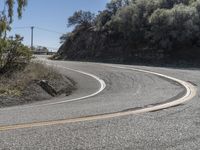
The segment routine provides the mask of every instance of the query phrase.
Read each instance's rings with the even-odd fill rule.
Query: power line
[[[34,45],[33,44],[34,40],[33,42],[33,37],[34,29],[42,30],[42,31],[54,33],[61,35],[63,35],[63,33],[56,31],[48,29],[35,26],[26,26],[22,27],[15,27],[12,29],[31,29],[31,48],[32,50]],[[56,50],[59,48],[48,47],[47,48]],[[45,47],[47,46],[42,46]],[[38,44],[37,46],[39,46]]]
[[[31,26],[27,26],[25,27],[15,27],[11,29],[27,29],[31,28]]]
[[[22,27],[15,27],[12,29],[28,29],[32,27],[34,27],[36,29],[48,32],[55,33],[60,35],[64,34],[64,33],[57,31],[53,30],[40,27],[36,26],[26,26]]]
[[[35,28],[39,30],[40,30],[53,33],[59,34],[63,34],[63,33],[56,31],[52,30],[39,27],[36,26]]]

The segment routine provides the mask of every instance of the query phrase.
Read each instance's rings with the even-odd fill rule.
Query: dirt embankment
[[[47,67],[43,64],[37,63],[31,63],[22,71],[18,71],[13,73],[5,74],[0,76],[0,107],[7,107],[16,105],[20,105],[34,102],[36,101],[47,100],[57,96],[62,96],[60,95],[66,96],[71,95],[72,91],[76,89],[76,83],[71,79],[58,73],[52,68]],[[55,92],[56,93],[52,94],[48,91],[48,89],[43,88],[46,86],[52,88]],[[41,86],[41,81],[45,81],[46,85],[45,86]]]

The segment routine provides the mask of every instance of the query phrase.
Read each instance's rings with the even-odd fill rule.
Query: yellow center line
[[[196,94],[197,90],[191,83],[180,80],[169,76],[153,72],[142,70],[130,68],[127,69],[153,74],[159,76],[164,77],[168,79],[172,80],[182,85],[186,90],[186,92],[184,96],[173,101],[158,105],[146,108],[139,109],[131,111],[118,112],[106,114],[102,114],[98,115],[88,116],[76,118],[59,120],[45,121],[37,122],[12,125],[10,125],[0,126],[0,131],[6,131],[11,130],[28,128],[39,127],[56,125],[60,125],[64,124],[81,122],[86,121],[90,121],[106,119],[124,116],[142,113],[154,111],[156,111],[176,106],[185,102],[192,99]],[[122,67],[115,67],[117,68],[126,69],[128,68]]]

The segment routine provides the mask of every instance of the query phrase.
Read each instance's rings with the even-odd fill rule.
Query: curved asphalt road
[[[144,73],[123,68],[131,67],[154,71],[160,73],[172,76],[185,81],[189,81],[198,88],[200,84],[200,70],[185,70],[161,68],[149,67],[128,66],[116,65],[116,67],[112,67],[106,64],[70,62],[56,61],[54,62],[48,62],[58,69],[62,73],[74,79],[77,83],[78,89],[70,96],[66,98],[60,98],[36,103],[24,106],[19,106],[8,108],[0,109],[0,139],[0,149],[79,149],[198,149],[200,146],[200,107],[198,99],[198,95],[190,101],[179,106],[154,112],[123,116],[113,118],[87,121],[70,123],[57,123],[44,126],[45,124],[53,121],[68,120],[72,118],[84,118],[87,116],[98,116],[100,113],[105,115],[111,113],[133,111],[145,108],[150,108],[154,106],[173,101],[184,96],[186,89],[176,82],[147,73]],[[101,85],[94,77],[98,77],[106,82],[106,87]],[[87,95],[94,96],[79,100],[76,98],[88,96]],[[36,127],[31,127],[35,123],[41,123]],[[72,68],[80,72],[73,71],[65,68]],[[87,72],[91,76],[81,73],[81,72]],[[91,95],[98,91],[101,92],[96,95]],[[77,101],[62,102],[73,99]],[[9,130],[9,124],[12,130]],[[16,125],[20,126],[18,130]]]

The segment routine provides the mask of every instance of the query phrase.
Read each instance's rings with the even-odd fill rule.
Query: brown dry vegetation
[[[50,83],[49,84],[53,86],[59,94],[64,94],[69,95],[75,87],[75,83],[70,79],[56,72],[52,67],[48,67],[45,65],[41,63],[30,63],[24,70],[15,72],[11,74],[7,74],[0,76],[0,107],[16,105],[20,104],[29,103],[35,101],[43,100],[52,98],[52,96],[51,96],[47,93],[39,86],[38,82],[42,80],[46,80]]]

